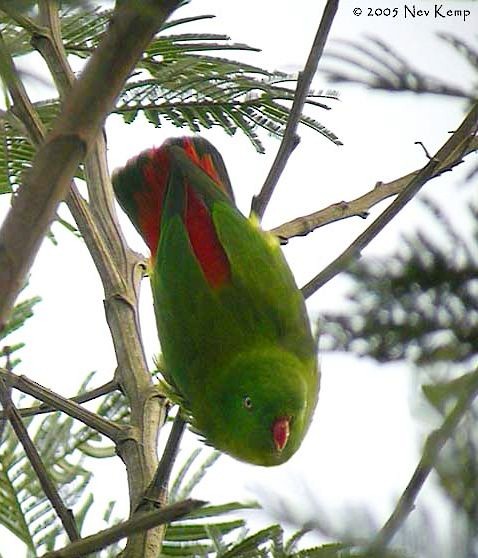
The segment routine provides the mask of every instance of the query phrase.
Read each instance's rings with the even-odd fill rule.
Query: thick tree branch
[[[470,409],[473,402],[478,395],[478,369],[471,377],[469,384],[464,388],[453,409],[444,421],[441,427],[430,434],[427,438],[422,456],[406,488],[389,518],[368,548],[368,553],[375,555],[380,555],[380,551],[386,547],[413,509],[415,501],[425,481],[433,469],[435,465],[441,450],[447,441],[453,434],[463,417]]]
[[[299,75],[294,99],[285,130],[278,152],[263,186],[259,194],[253,198],[251,210],[261,219],[270,200],[274,190],[291,154],[300,141],[296,133],[306,99],[321,56],[334,18],[338,8],[339,0],[328,0],[326,5],[304,69]]]
[[[4,412],[25,452],[36,474],[40,484],[46,496],[51,503],[59,518],[70,540],[74,541],[79,539],[79,533],[71,510],[66,507],[47,471],[36,448],[31,439],[11,398],[9,386],[3,374],[0,378],[0,402],[4,410]]]
[[[144,0],[142,8],[135,7],[136,3],[124,2],[119,3],[114,13],[114,20],[69,96],[50,134],[36,155],[32,168],[0,230],[0,330],[4,327],[15,300],[23,285],[41,243],[55,215],[59,202],[66,198],[69,186],[78,166],[97,136],[104,121],[128,76],[156,31],[178,4],[180,0]]]
[[[78,558],[101,550],[112,544],[132,535],[176,520],[204,505],[203,501],[189,499],[181,502],[176,503],[161,509],[137,514],[127,521],[118,524],[108,529],[101,531],[94,535],[82,539],[62,549],[44,554],[42,558]]]
[[[284,223],[269,231],[284,241],[297,236],[304,236],[318,228],[343,219],[356,216],[363,218],[367,218],[371,208],[385,199],[399,194],[407,187],[410,182],[421,170],[417,170],[388,183],[378,182],[374,188],[362,196],[348,202],[344,201],[336,203],[311,214],[299,217],[288,222]],[[462,162],[462,158],[478,149],[478,139],[473,136],[469,145],[460,158],[449,157],[439,167],[431,178],[437,177],[445,172],[449,171]]]
[[[405,188],[399,195],[361,235],[337,258],[301,289],[305,298],[309,297],[328,281],[345,269],[353,261],[360,256],[361,252],[377,235],[403,208],[416,194],[427,181],[431,179],[445,162],[450,159],[460,160],[468,149],[478,127],[478,101],[472,108],[458,129],[439,150],[436,154],[411,180]]]

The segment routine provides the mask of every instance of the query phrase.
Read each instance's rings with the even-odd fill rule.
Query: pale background
[[[422,438],[435,424],[423,410],[413,372],[405,365],[378,366],[370,360],[341,355],[321,354],[320,359],[323,372],[322,387],[315,419],[301,450],[285,465],[269,469],[246,465],[223,456],[195,495],[217,503],[240,499],[259,499],[270,515],[260,521],[271,524],[279,507],[273,503],[285,498],[289,509],[298,511],[301,519],[329,519],[338,530],[348,528],[350,509],[367,510],[379,526],[387,517],[417,464]],[[450,98],[381,93],[354,86],[339,86],[340,101],[329,101],[332,111],[312,110],[308,112],[338,135],[345,145],[339,148],[308,129],[299,130],[303,141],[294,153],[265,215],[264,226],[268,228],[335,202],[352,199],[371,189],[376,182],[395,179],[427,163],[423,151],[413,143],[420,139],[432,153],[446,141],[448,132],[457,128],[464,116],[465,102]],[[28,342],[18,371],[67,396],[74,393],[87,373],[96,370],[95,385],[110,380],[116,364],[103,311],[101,285],[84,244],[57,224],[53,227],[60,246],[45,241],[33,269],[27,295],[42,295],[43,301],[35,307],[35,316],[17,337]],[[228,34],[235,41],[262,48],[261,53],[231,55],[252,63],[289,72],[299,71],[306,60],[325,2],[314,0],[243,0],[239,3],[211,0],[191,3],[177,15],[213,13],[218,18],[183,27],[180,32],[213,31]],[[472,9],[467,22],[457,17],[439,21],[431,16],[413,20],[403,18],[404,2],[395,3],[399,10],[397,18],[366,17],[366,7],[392,7],[389,2],[342,2],[332,28],[332,38],[356,40],[369,33],[382,38],[414,65],[432,75],[466,86],[472,81],[471,69],[462,58],[434,35],[440,31],[452,32],[472,43],[478,26],[478,4],[473,2],[447,2],[444,7]],[[356,218],[322,228],[307,237],[292,240],[284,250],[300,286],[335,258],[371,221],[385,205],[380,205],[366,221]],[[220,130],[204,133],[224,155],[241,210],[249,212],[251,196],[259,190],[280,143],[262,133],[268,154],[259,156],[244,136],[230,138]],[[111,117],[107,125],[110,169],[114,169],[144,148],[161,143],[166,137],[185,133],[172,127],[155,129],[140,118],[128,126],[118,117]],[[365,251],[364,256],[389,254],[400,241],[400,235],[428,222],[418,203],[412,202]],[[124,503],[117,510],[126,512],[127,481],[119,458],[100,462],[92,487],[99,506],[113,497]],[[338,277],[309,299],[308,308],[314,324],[324,309],[341,307],[347,282]],[[145,281],[141,299],[142,330],[149,363],[158,351],[149,287]],[[450,186],[463,177],[466,169],[461,167],[424,187],[426,192],[446,204],[452,215],[462,222],[461,214],[454,215]],[[417,505],[441,525],[446,525],[446,505],[428,480]],[[146,249],[123,215],[121,221],[131,245],[146,254]],[[322,60],[313,86],[328,89],[320,68],[332,66],[334,61]],[[187,435],[179,459],[185,459],[195,441],[193,435]],[[352,14],[357,4],[365,10],[360,18]],[[429,9],[434,3],[417,1],[416,6]],[[101,528],[101,521],[88,525],[91,531]],[[5,210],[6,202],[0,198],[0,209]]]

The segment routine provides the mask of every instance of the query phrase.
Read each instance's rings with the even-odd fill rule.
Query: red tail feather
[[[204,171],[226,194],[230,195],[225,185],[222,181],[216,168],[214,165],[211,155],[207,153],[200,157],[197,152],[194,145],[193,138],[184,137],[183,140],[183,147],[186,153],[192,161]]]
[[[144,189],[139,189],[134,192],[134,199],[138,207],[142,208],[138,215],[140,228],[143,234],[143,237],[153,256],[156,252],[159,238],[163,200],[166,190],[168,177],[169,157],[167,151],[161,148],[150,149],[147,153],[148,159],[143,169],[144,185]]]
[[[135,168],[140,172],[130,175],[126,183],[131,184],[131,180],[139,180],[130,191],[134,202],[137,227],[151,251],[153,258],[156,253],[159,240],[163,203],[167,188],[175,186],[169,182],[169,173],[172,163],[170,145],[180,145],[192,162],[202,169],[227,195],[231,195],[229,180],[222,159],[220,159],[221,170],[216,168],[214,157],[221,157],[217,154],[213,156],[206,149],[216,150],[205,141],[192,138],[170,139],[160,147],[147,150],[125,168]],[[216,234],[209,210],[200,197],[196,194],[192,185],[187,184],[186,192],[187,196],[183,218],[194,254],[207,280],[212,287],[218,287],[230,278],[229,262]]]
[[[176,158],[174,147],[182,148],[191,161],[205,172],[230,199],[232,204],[234,196],[224,162],[220,154],[206,139],[198,138],[174,138],[166,141],[160,147],[147,150],[128,162],[126,166],[113,174],[112,180],[117,199],[148,246],[154,259],[158,247],[164,199],[168,188],[173,188],[171,195],[175,195],[174,188],[180,188],[177,192],[177,207],[172,211],[180,211],[195,256],[207,280],[212,287],[218,287],[230,278],[229,262],[216,233],[209,208],[200,194],[200,184],[189,183],[175,184],[174,181],[181,180],[180,163]],[[175,178],[170,175],[174,171]]]

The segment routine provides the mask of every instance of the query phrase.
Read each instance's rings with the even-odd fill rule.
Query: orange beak
[[[277,451],[281,452],[286,445],[290,434],[290,430],[289,417],[280,417],[273,422],[272,428],[273,438],[275,446]]]

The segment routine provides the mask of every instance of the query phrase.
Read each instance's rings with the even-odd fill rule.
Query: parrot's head
[[[316,384],[316,362],[310,363],[310,368],[295,356],[281,349],[270,349],[249,352],[238,356],[223,372],[228,379],[222,383],[219,391],[213,385],[209,390],[208,405],[214,406],[214,412],[208,412],[207,406],[195,413],[198,429],[207,432],[208,441],[214,446],[238,459],[258,465],[269,466],[282,464],[290,458],[298,449],[309,426],[316,402],[318,386]]]

